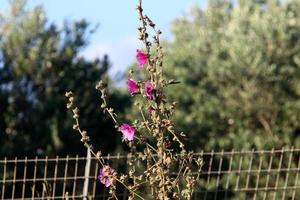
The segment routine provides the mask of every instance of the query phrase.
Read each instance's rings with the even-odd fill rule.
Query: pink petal
[[[146,54],[140,50],[137,50],[136,57],[137,61],[139,66],[142,67],[147,63],[148,58]]]
[[[107,187],[109,187],[112,183],[110,179],[109,180],[108,176],[112,176],[115,171],[114,169],[109,166],[105,166],[99,170],[99,173],[98,178],[102,184],[103,184]]]
[[[154,97],[153,93],[152,93],[155,88],[150,84],[152,83],[146,82],[144,84],[144,93],[148,99],[153,100],[154,98]]]
[[[106,179],[105,182],[105,186],[108,187],[112,184],[111,183],[109,179]]]
[[[131,126],[125,123],[123,124],[119,127],[119,131],[122,132],[123,136],[123,139],[126,141],[132,141],[134,138],[135,131],[134,127]]]
[[[139,92],[139,88],[137,82],[133,79],[128,79],[127,82],[128,90],[131,95],[135,94]]]

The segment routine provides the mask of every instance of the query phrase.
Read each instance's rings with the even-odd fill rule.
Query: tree
[[[186,16],[177,19],[173,25],[173,40],[168,43],[167,60],[165,64],[168,76],[181,82],[181,84],[175,85],[169,94],[170,98],[178,99],[178,107],[181,112],[177,112],[176,120],[179,127],[189,135],[194,149],[218,150],[223,149],[231,151],[231,149],[265,149],[300,146],[300,63],[300,21],[299,14],[300,4],[299,0],[294,0],[283,3],[275,0],[261,1],[247,1],[241,0],[234,4],[224,0],[211,0],[205,10],[195,8]],[[233,160],[231,170],[248,169],[251,159],[246,159],[241,163],[237,160]],[[218,188],[226,188],[225,180],[236,180],[231,178],[238,175],[234,174],[222,176]],[[279,156],[275,155],[273,160],[272,169],[287,167],[287,163],[280,164]],[[250,199],[252,194],[232,194],[230,199]],[[215,177],[211,177],[211,183],[208,187],[204,184],[203,189],[215,191]],[[270,158],[266,157],[262,159],[262,166],[268,166]],[[224,158],[222,168],[226,172],[229,160]],[[280,184],[284,183],[286,174],[282,173],[278,178]],[[266,183],[265,176],[261,176],[261,180],[257,183],[263,187]],[[252,169],[258,169],[259,163],[252,162],[251,165]],[[276,177],[271,175],[269,183],[274,185]],[[240,177],[240,185],[245,185],[246,177]],[[296,158],[290,166],[297,167],[298,159]],[[229,188],[235,188],[235,182],[229,181]],[[254,188],[256,183],[250,181],[249,186]],[[218,158],[214,158],[214,163],[219,163]],[[266,199],[273,199],[269,195]],[[264,197],[259,195],[258,200]],[[213,164],[213,168],[219,167]],[[255,180],[254,176],[249,180]]]
[[[300,73],[299,66],[300,36],[299,1],[292,1],[285,3],[273,0],[264,2],[244,1],[234,4],[228,1],[211,0],[206,10],[194,8],[189,15],[176,20],[173,25],[174,40],[168,44],[169,48],[167,53],[168,59],[166,71],[170,77],[174,77],[183,83],[174,87],[170,94],[174,99],[179,96],[179,107],[183,110],[177,116],[177,120],[183,130],[190,134],[195,147],[199,149],[226,148],[248,149],[252,148],[265,149],[274,147],[278,148],[291,145],[299,146],[300,142],[299,132],[300,110]]]
[[[105,150],[113,149],[116,145],[114,139],[114,125],[95,108],[100,107],[98,100],[100,96],[95,89],[96,80],[108,78],[107,72],[110,64],[107,56],[100,60],[89,61],[78,55],[87,44],[89,35],[94,31],[85,20],[72,23],[65,23],[62,29],[53,23],[49,23],[43,10],[40,6],[30,10],[24,9],[25,1],[17,0],[11,2],[10,11],[1,15],[0,37],[0,53],[1,57],[0,66],[0,126],[1,142],[0,155],[29,155],[59,153],[67,153],[72,154],[85,152],[79,140],[81,138],[72,131],[72,119],[66,111],[66,102],[64,94],[66,90],[74,90],[78,94],[83,118],[82,125],[88,130],[95,143]],[[118,95],[113,95],[112,101],[119,105],[126,104],[126,96]],[[112,139],[103,141],[103,137]]]

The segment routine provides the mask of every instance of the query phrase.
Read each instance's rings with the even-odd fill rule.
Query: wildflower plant
[[[107,102],[107,84],[101,81],[96,85],[96,89],[101,93],[101,109],[111,117],[115,124],[116,132],[123,134],[120,138],[130,147],[129,158],[127,173],[122,173],[117,171],[104,160],[100,152],[96,152],[92,145],[89,137],[86,131],[82,130],[79,123],[79,110],[74,104],[74,97],[72,92],[67,92],[66,96],[68,99],[67,108],[72,111],[75,123],[72,127],[81,134],[81,140],[84,144],[100,162],[101,166],[98,178],[101,183],[110,188],[111,199],[118,199],[116,192],[116,187],[120,185],[129,191],[128,199],[146,199],[147,193],[151,193],[151,197],[158,200],[179,199],[191,199],[199,178],[199,174],[203,163],[202,158],[194,155],[193,152],[187,150],[185,145],[182,141],[186,138],[185,134],[176,131],[172,120],[172,116],[176,107],[176,102],[168,102],[167,97],[163,94],[166,88],[178,82],[171,80],[166,80],[163,74],[163,49],[161,45],[160,38],[161,32],[151,20],[148,16],[144,14],[142,6],[142,0],[139,0],[137,7],[136,7],[141,25],[138,29],[139,34],[138,38],[143,44],[145,48],[136,50],[137,66],[129,71],[130,76],[127,82],[128,91],[134,100],[134,105],[138,108],[140,115],[140,119],[136,119],[130,122],[120,122],[113,108],[110,107]],[[135,78],[136,72],[144,74],[139,79]],[[136,167],[142,165],[145,167],[141,170]],[[150,32],[154,34],[150,38]]]

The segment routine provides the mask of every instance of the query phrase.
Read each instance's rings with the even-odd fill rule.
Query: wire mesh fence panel
[[[73,158],[65,157],[67,158],[49,158],[45,158],[25,159],[8,160],[0,163],[0,170],[5,169],[1,175],[3,176],[3,180],[0,184],[2,187],[1,194],[3,199],[55,199],[61,199],[65,197],[66,193],[70,193],[70,191],[74,198],[82,198],[80,188],[82,188],[84,178],[81,171],[82,167],[85,163],[85,158],[81,158],[77,157]],[[72,194],[72,188],[75,188],[75,192]]]
[[[299,179],[300,165],[300,153],[299,149],[290,149],[274,150],[267,151],[247,151],[215,152],[204,153],[203,158],[206,163],[201,174],[201,181],[200,188],[195,195],[195,199],[211,200],[224,199],[237,200],[241,199],[262,200],[291,200],[300,199],[300,185],[298,179]]]
[[[300,149],[291,149],[272,150],[256,151],[258,150],[244,151],[218,151],[202,152],[198,154],[203,157],[205,164],[202,169],[200,180],[200,185],[194,194],[193,199],[206,200],[238,200],[242,199],[259,200],[295,200],[300,199]],[[58,156],[53,158],[40,158],[36,157],[32,158],[4,158],[0,160],[0,199],[107,199],[109,192],[97,179],[98,172],[100,166],[96,160],[78,156],[72,157],[69,156],[63,157]],[[110,163],[119,172],[126,170],[127,157],[119,155],[105,157],[105,162]],[[119,199],[127,199],[128,191],[121,188],[117,191]],[[89,159],[91,164],[87,165]]]

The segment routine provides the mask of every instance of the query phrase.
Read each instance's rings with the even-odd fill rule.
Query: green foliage
[[[249,149],[254,148],[263,149],[278,148],[291,145],[300,146],[299,132],[300,112],[300,20],[299,16],[300,2],[296,0],[282,3],[275,0],[261,1],[243,1],[233,4],[228,1],[210,0],[206,10],[195,8],[187,15],[177,19],[173,25],[173,32],[174,38],[168,45],[166,71],[169,77],[174,77],[183,83],[174,86],[170,93],[171,98],[178,100],[181,112],[177,113],[176,120],[182,130],[189,134],[194,148],[217,149],[224,148]]]
[[[0,155],[29,155],[39,153],[69,153],[73,154],[82,152],[85,148],[77,142],[77,135],[73,134],[71,118],[66,111],[64,94],[66,90],[74,90],[80,98],[81,114],[90,120],[83,120],[82,124],[91,133],[91,137],[95,137],[94,141],[102,147],[110,150],[116,145],[114,140],[105,141],[98,139],[108,136],[112,138],[113,125],[96,109],[99,105],[99,95],[94,88],[95,82],[101,78],[107,79],[107,71],[110,65],[107,56],[100,60],[88,61],[78,55],[86,45],[91,29],[86,21],[80,21],[73,23],[67,23],[61,28],[54,24],[48,22],[42,7],[36,7],[31,10],[26,10],[24,1],[12,1],[10,12],[1,14],[0,35],[0,53],[1,57],[0,64],[0,126],[1,142]],[[120,105],[123,99],[121,95],[111,101]]]
[[[168,45],[166,68],[167,75],[183,83],[174,86],[168,95],[173,99],[177,99],[179,110],[175,119],[179,128],[186,132],[190,137],[189,141],[193,143],[191,147],[198,150],[243,149],[269,149],[300,145],[300,50],[300,20],[299,15],[300,1],[294,0],[283,3],[275,0],[259,1],[251,1],[241,0],[233,4],[224,0],[211,0],[205,10],[193,8],[189,14],[177,19],[173,25],[173,39]],[[219,188],[225,188],[227,178],[229,178],[229,187],[235,188],[235,174],[228,174],[221,178]],[[212,177],[210,186],[205,185],[201,186],[206,190],[214,189],[216,180]],[[253,196],[240,196],[237,192],[229,199],[247,199]],[[276,156],[273,161],[272,169],[277,169],[280,158]],[[279,174],[278,179],[280,184],[284,183],[286,174]],[[245,159],[242,164],[244,169],[249,168],[249,160]],[[238,169],[239,161],[234,159],[232,165],[234,169]],[[255,177],[251,177],[249,187],[255,187]],[[264,175],[257,184],[264,186],[266,182]],[[253,162],[251,167],[256,170],[259,166],[259,162]],[[263,165],[269,166],[269,158],[263,158]],[[230,161],[224,158],[222,168],[226,171],[226,164]],[[298,160],[291,162],[291,166],[297,167]],[[241,177],[241,184],[245,183],[246,177]],[[284,164],[287,163],[288,158],[284,158]],[[270,183],[276,182],[271,178]],[[271,195],[265,199],[272,199]],[[262,195],[257,198],[262,199]]]

